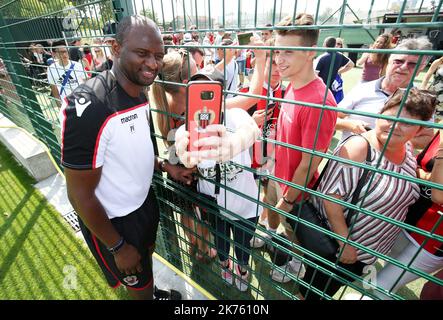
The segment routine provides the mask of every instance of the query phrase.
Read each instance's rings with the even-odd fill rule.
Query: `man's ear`
[[[114,57],[119,57],[121,50],[121,45],[115,40],[113,40],[113,41],[110,48],[111,52]]]
[[[317,54],[317,51],[306,51],[307,55],[307,56],[310,60],[314,60]],[[314,45],[311,47],[316,48],[317,48],[317,45]]]

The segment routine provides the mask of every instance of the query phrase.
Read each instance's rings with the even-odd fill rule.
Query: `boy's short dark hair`
[[[66,43],[65,40],[61,39],[56,39],[58,40],[53,41],[52,46],[52,51],[56,52],[55,51],[56,47],[62,46],[66,47]]]
[[[313,46],[317,44],[319,36],[319,29],[278,29],[277,32],[278,36],[294,35],[298,36],[302,38],[302,42],[304,46]],[[302,13],[297,15],[293,23],[291,16],[287,16],[281,21],[277,24],[278,27],[297,26],[301,26],[314,25],[314,19],[312,15],[306,13]]]
[[[334,37],[327,37],[324,42],[325,46],[326,47],[330,48],[334,48],[336,45],[336,38]]]

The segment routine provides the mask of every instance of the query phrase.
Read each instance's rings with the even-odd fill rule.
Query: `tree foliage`
[[[140,14],[141,15],[145,16],[151,19],[156,22],[159,22],[156,12],[155,14],[149,9],[145,9],[141,11]]]

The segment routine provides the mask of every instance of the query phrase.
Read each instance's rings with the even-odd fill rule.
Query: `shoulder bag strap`
[[[351,204],[356,204],[358,201],[361,191],[363,187],[366,182],[368,174],[369,174],[369,170],[365,169],[361,177],[358,182],[357,188],[354,192],[352,199]],[[371,161],[371,147],[369,142],[365,137],[361,136],[361,137],[365,139],[367,143],[367,149],[366,164],[369,164]],[[346,222],[349,227],[352,218],[355,212],[355,210],[354,209],[350,209],[347,216],[346,221]]]
[[[361,177],[358,182],[357,188],[354,192],[351,204],[356,204],[358,201],[359,196],[362,189],[367,179],[367,178],[369,171],[365,169]],[[317,189],[321,181],[321,180],[326,172],[329,164],[331,160],[328,160],[320,175],[312,189],[315,190]],[[361,137],[365,139],[367,143],[367,149],[366,164],[370,164],[372,158],[371,151],[370,143],[369,142],[365,137],[361,136]],[[351,209],[350,209],[347,216],[346,220],[348,227],[350,224],[350,222],[355,210]],[[342,143],[343,145],[346,140],[353,136],[348,136]]]
[[[312,189],[315,190],[317,189],[324,175],[327,170],[328,167],[331,160],[328,160],[321,173],[314,185]],[[342,145],[350,138],[354,135],[351,135],[344,139],[342,143],[340,144]]]

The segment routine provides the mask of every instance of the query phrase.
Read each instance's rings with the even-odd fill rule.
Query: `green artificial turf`
[[[77,238],[69,225],[60,215],[33,186],[35,182],[27,174],[23,168],[19,166],[4,146],[0,143],[0,295],[0,299],[128,299],[128,294],[121,288],[116,290],[109,288],[98,267],[81,239]]]

